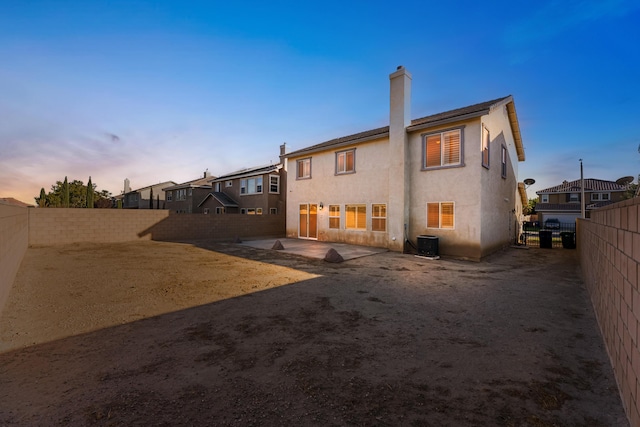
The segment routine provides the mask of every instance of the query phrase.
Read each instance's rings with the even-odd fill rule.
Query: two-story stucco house
[[[388,126],[338,138],[285,154],[288,171],[286,232],[288,237],[385,247],[395,251],[404,251],[406,240],[415,243],[419,235],[438,236],[440,254],[475,260],[516,241],[523,202],[522,191],[525,185],[518,186],[518,161],[524,161],[525,157],[513,96],[508,96],[458,109],[412,120],[410,115],[412,77],[402,66],[390,75],[390,114]]]
[[[123,195],[123,208],[128,209],[165,209],[165,194],[162,189],[171,185],[176,185],[175,181],[168,181],[144,187],[134,190],[130,190],[129,184],[129,180],[125,178],[125,189]]]
[[[200,202],[199,207],[204,213],[217,214],[231,214],[235,213],[251,215],[269,215],[284,214],[286,192],[284,171],[281,163],[271,165],[248,168],[233,172],[210,180],[213,189]]]
[[[210,182],[213,178],[209,172],[205,171],[203,177],[183,183],[164,188],[166,209],[176,213],[202,213],[203,209],[200,205],[203,199],[211,192],[212,188]]]
[[[623,184],[617,182],[590,178],[583,180],[584,186],[585,200],[581,202],[582,186],[580,179],[569,182],[565,181],[561,184],[535,192],[540,197],[536,206],[536,212],[539,216],[539,220],[543,222],[549,219],[556,219],[561,223],[575,223],[576,218],[580,217],[582,213],[582,203],[584,203],[586,217],[589,218],[591,210],[623,200],[628,189],[628,183],[632,181],[633,177],[627,177],[631,179]]]

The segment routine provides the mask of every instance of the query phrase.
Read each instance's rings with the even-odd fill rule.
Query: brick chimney
[[[408,139],[406,128],[411,124],[411,86],[412,78],[410,73],[402,66],[398,66],[396,71],[389,75],[390,83],[389,149],[389,195],[388,216],[389,220],[388,237],[388,247],[393,250],[403,251],[405,226],[408,227],[409,221],[410,191],[410,178],[408,156],[409,152],[408,145]]]

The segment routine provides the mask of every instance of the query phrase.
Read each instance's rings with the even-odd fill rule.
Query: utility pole
[[[579,159],[580,163],[580,173],[581,191],[581,195],[580,199],[581,205],[581,218],[585,220],[585,203],[584,196],[585,198],[584,191],[584,186],[583,167],[583,163],[582,159]]]

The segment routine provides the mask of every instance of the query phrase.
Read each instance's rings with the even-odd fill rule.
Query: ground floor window
[[[366,205],[345,205],[346,223],[346,229],[366,230]]]
[[[386,204],[372,204],[372,231],[386,231],[386,217],[387,219]]]
[[[329,228],[332,229],[339,229],[340,227],[340,206],[338,205],[329,205]]]
[[[435,202],[433,203],[427,203],[427,227],[430,228],[454,229],[454,202]]]

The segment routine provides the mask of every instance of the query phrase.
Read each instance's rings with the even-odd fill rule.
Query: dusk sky
[[[168,180],[182,182],[200,177],[207,168],[213,175],[278,161],[279,145],[286,141],[291,151],[334,138],[388,125],[389,75],[401,64],[413,75],[412,118],[417,118],[513,94],[527,159],[519,164],[519,180],[536,179],[527,194],[579,177],[579,158],[584,160],[585,178],[611,179],[640,174],[640,4],[637,0],[448,2],[330,1],[315,2],[151,1],[4,1],[0,10],[0,195],[32,203],[43,186],[47,192],[56,180],[92,180],[100,189],[119,194],[127,177],[133,189]]]

